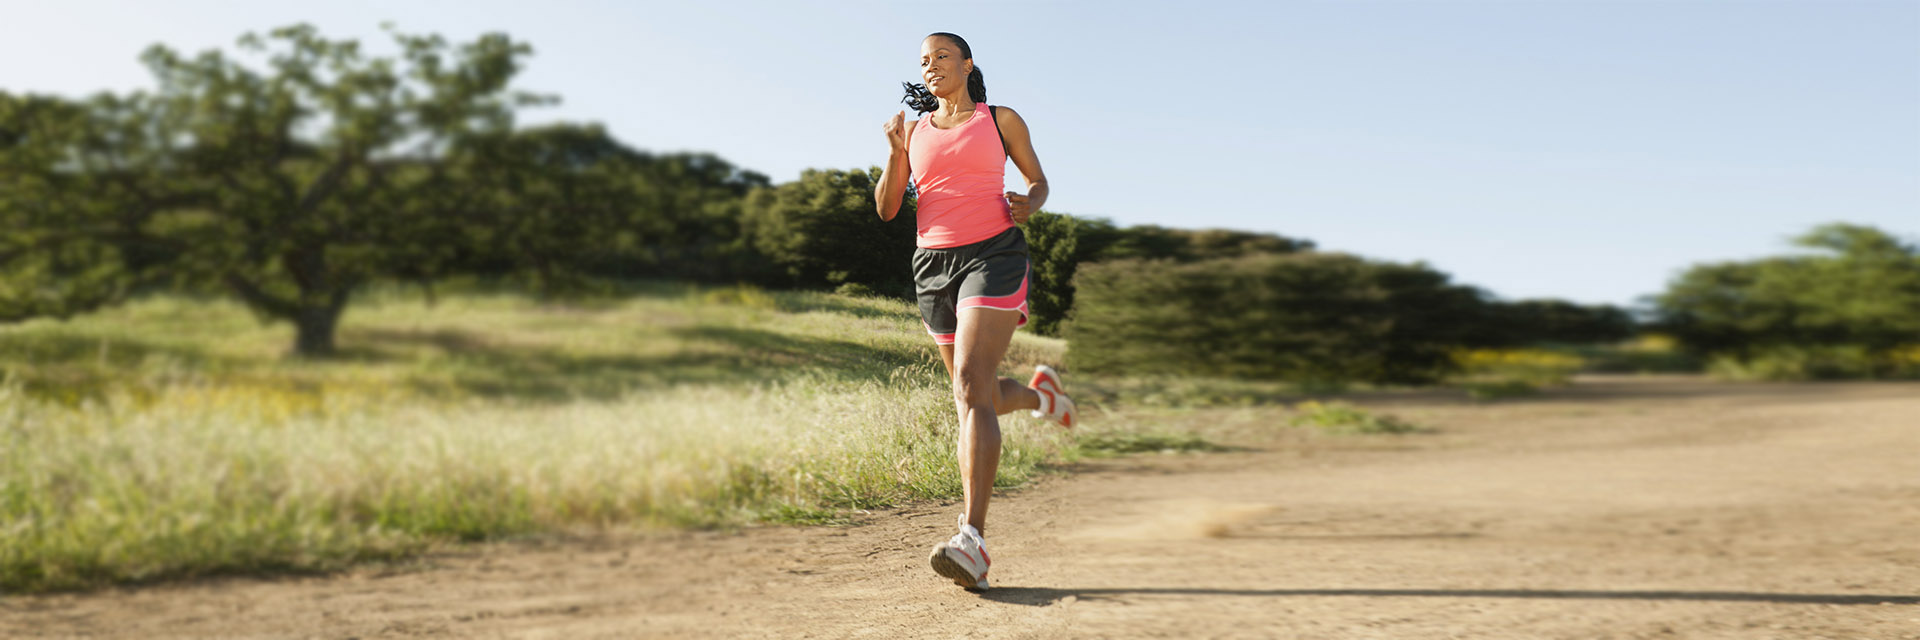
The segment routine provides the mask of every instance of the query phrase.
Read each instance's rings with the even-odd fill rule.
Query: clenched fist
[[[1031,216],[1033,212],[1029,196],[1008,190],[1005,195],[1010,207],[1010,215],[1015,224],[1024,224]]]
[[[904,111],[901,111],[883,125],[883,129],[889,142],[890,151],[905,152],[907,143],[906,138],[906,130],[904,122]]]

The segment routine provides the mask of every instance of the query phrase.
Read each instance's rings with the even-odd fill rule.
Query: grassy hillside
[[[345,357],[328,363],[288,361],[289,328],[263,324],[232,303],[161,296],[82,318],[0,328],[0,591],[34,591],[212,573],[328,569],[359,560],[399,557],[441,542],[607,527],[722,526],[758,521],[825,521],[846,509],[960,494],[952,446],[955,418],[943,371],[910,306],[896,301],[817,294],[655,285],[636,295],[599,303],[544,304],[521,295],[477,292],[443,296],[435,306],[394,290],[363,297],[349,312],[339,337]],[[1043,462],[1072,454],[1070,438],[1050,425],[1017,415],[1008,417],[1001,484],[1023,483]],[[1034,362],[1060,362],[1063,342],[1018,334],[1004,373],[1023,376]]]

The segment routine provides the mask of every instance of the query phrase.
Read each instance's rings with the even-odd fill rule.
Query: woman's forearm
[[[1028,195],[1031,211],[1038,211],[1042,209],[1048,197],[1050,191],[1048,183],[1043,180],[1036,182],[1030,182],[1028,185]]]
[[[891,153],[876,186],[876,199],[877,213],[883,221],[891,221],[901,207],[908,180],[908,163],[906,150],[896,148]]]

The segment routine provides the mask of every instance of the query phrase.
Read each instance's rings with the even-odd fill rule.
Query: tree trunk
[[[341,310],[337,307],[327,306],[301,308],[294,319],[297,329],[295,355],[304,358],[325,358],[335,354],[335,345],[334,336]]]
[[[297,329],[295,355],[304,358],[323,358],[335,355],[335,330],[349,300],[351,285],[335,281],[331,283],[338,288],[325,292],[315,291],[305,295],[294,316]]]
[[[302,291],[297,299],[289,299],[271,294],[240,274],[228,274],[225,281],[250,306],[272,317],[294,322],[297,332],[293,355],[304,358],[325,358],[335,354],[335,331],[348,301],[352,284],[335,281],[321,281],[315,278],[298,279]],[[331,285],[330,289],[318,289],[315,284]]]

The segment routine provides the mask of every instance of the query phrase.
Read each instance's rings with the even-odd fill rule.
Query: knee
[[[991,370],[983,371],[973,371],[963,365],[953,378],[953,389],[956,402],[963,406],[978,408],[992,408],[998,383]]]

